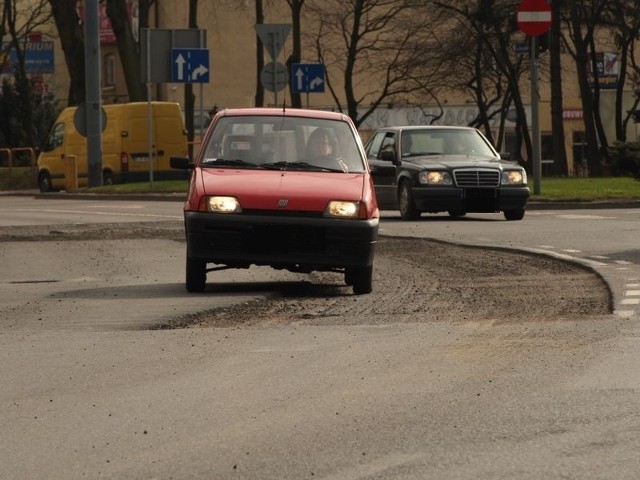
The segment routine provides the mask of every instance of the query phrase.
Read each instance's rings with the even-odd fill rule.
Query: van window
[[[43,151],[51,151],[63,145],[64,131],[64,123],[57,123],[52,129],[43,147]]]

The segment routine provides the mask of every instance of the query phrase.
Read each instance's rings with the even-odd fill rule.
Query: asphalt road
[[[430,238],[464,244],[510,248],[541,253],[582,263],[594,269],[608,281],[614,294],[616,315],[631,316],[640,311],[640,301],[632,295],[637,289],[634,285],[640,282],[640,211],[640,201],[623,201],[619,202],[594,202],[588,205],[572,203],[531,204],[523,222],[505,222],[501,214],[482,214],[470,215],[458,221],[450,219],[447,215],[423,215],[419,222],[402,222],[396,212],[383,212],[382,234]],[[148,201],[149,196],[133,196],[124,201],[106,200],[110,196],[52,194],[40,195],[30,192],[23,196],[0,196],[0,226],[22,226],[55,224],[169,222],[181,221],[181,195],[157,195],[155,201]]]
[[[426,318],[403,302],[374,304],[361,311],[358,299],[332,287],[312,293],[300,287],[299,278],[261,270],[256,273],[228,271],[236,287],[216,289],[203,297],[185,294],[180,281],[185,243],[179,242],[179,202],[133,203],[0,198],[0,235],[14,230],[17,236],[0,242],[0,429],[0,478],[235,479],[366,479],[482,478],[633,479],[640,473],[639,362],[640,317],[632,300],[640,298],[636,258],[640,210],[528,212],[523,222],[505,222],[498,216],[472,216],[464,221],[433,217],[405,224],[386,211],[381,233],[516,249],[529,249],[594,266],[615,286],[615,313],[544,316],[535,308],[507,320],[472,314],[456,320]],[[269,301],[269,317],[261,322],[158,330],[151,327],[192,310],[210,309],[211,314],[237,305],[245,317],[270,297],[276,284],[284,287],[285,299]],[[411,278],[422,279],[434,254],[441,263],[447,260],[434,249],[419,252],[422,267]],[[403,277],[394,273],[384,285],[386,293],[403,293]],[[431,295],[419,291],[409,292],[428,311]],[[463,276],[452,275],[449,279],[466,299]],[[165,230],[162,239],[151,234],[140,222]],[[535,287],[537,278],[510,277]],[[91,236],[81,224],[95,222]],[[486,258],[502,260],[499,250]],[[509,296],[508,281],[500,290]]]

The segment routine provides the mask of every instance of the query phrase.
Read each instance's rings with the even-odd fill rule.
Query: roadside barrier
[[[29,154],[28,166],[34,170],[35,173],[36,167],[37,153],[36,149],[29,147],[15,147],[13,148],[0,148],[0,167],[5,166],[1,160],[5,157],[7,159],[6,163],[6,167],[10,170],[15,166],[19,165],[14,165],[14,159],[16,155],[25,152]]]
[[[73,191],[78,189],[78,178],[76,156],[74,155],[67,155],[64,159],[65,188],[67,192]]]

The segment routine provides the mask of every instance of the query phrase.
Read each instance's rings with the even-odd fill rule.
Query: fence
[[[36,164],[37,160],[37,151],[35,148],[27,147],[16,147],[12,148],[0,148],[0,167],[4,167],[10,170],[14,167],[30,167],[35,173],[37,166]]]

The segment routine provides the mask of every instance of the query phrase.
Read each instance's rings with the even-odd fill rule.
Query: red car
[[[248,268],[252,265],[265,265],[294,272],[333,271],[344,273],[345,284],[351,285],[356,295],[372,292],[372,273],[375,247],[378,235],[379,211],[364,149],[355,126],[349,117],[341,113],[288,108],[248,108],[222,110],[214,118],[206,133],[194,164],[187,158],[171,158],[172,168],[192,169],[187,200],[184,206],[184,215],[187,245],[186,258],[186,289],[191,292],[205,291],[207,272],[228,268]]]

